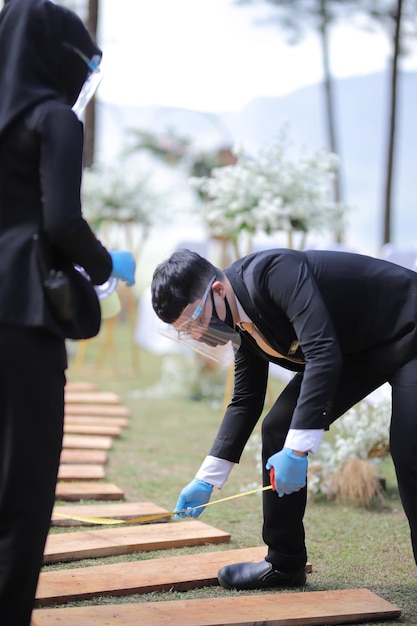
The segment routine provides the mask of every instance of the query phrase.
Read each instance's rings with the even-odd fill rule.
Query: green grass
[[[101,368],[95,367],[103,337],[88,342],[85,362],[82,368],[74,370],[74,356],[70,357],[69,380],[85,380],[96,383],[99,389],[119,393],[123,402],[131,411],[130,423],[120,439],[115,441],[109,456],[107,479],[124,489],[128,501],[151,501],[170,510],[174,508],[180,490],[192,478],[209,449],[221,418],[221,409],[215,409],[206,402],[196,402],[186,397],[154,399],[139,397],[139,391],[150,387],[160,379],[161,358],[132,347],[131,335],[125,323],[120,323],[116,330],[117,366],[112,365],[110,355],[106,354]],[[370,511],[353,504],[336,504],[321,498],[310,500],[305,518],[308,556],[313,565],[313,573],[308,575],[306,591],[367,588],[400,608],[403,616],[395,623],[417,625],[416,570],[412,555],[408,528],[399,498],[391,459],[387,456],[381,466],[387,485],[383,505],[377,502]],[[259,495],[250,495],[207,508],[200,519],[231,534],[231,543],[140,553],[124,556],[45,566],[45,570],[165,557],[206,551],[227,550],[261,545],[261,500]],[[232,596],[238,593],[215,586],[186,592],[155,593],[114,598],[100,598],[81,604],[136,602]],[[254,452],[246,451],[222,491],[216,493],[213,499],[232,495],[259,480]],[[280,384],[273,380],[271,387],[273,393],[279,393]],[[371,622],[377,624],[394,622]]]

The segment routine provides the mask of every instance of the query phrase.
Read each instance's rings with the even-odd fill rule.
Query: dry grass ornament
[[[330,481],[328,496],[333,497],[339,502],[349,500],[356,501],[365,507],[369,507],[373,499],[377,496],[383,502],[382,485],[378,473],[373,463],[363,459],[351,457],[336,471]]]

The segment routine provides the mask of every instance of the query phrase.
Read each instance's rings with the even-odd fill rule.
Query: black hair
[[[197,253],[187,249],[178,249],[168,259],[158,265],[154,272],[151,285],[152,305],[155,312],[160,319],[168,323],[172,323],[179,318],[182,312],[189,303],[201,298],[208,283],[215,276],[218,280],[223,278],[223,272]]]

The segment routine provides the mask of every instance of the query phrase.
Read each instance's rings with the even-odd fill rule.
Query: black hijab
[[[75,47],[89,59],[96,55],[101,56],[101,52],[92,39],[80,18],[73,12],[48,0],[10,0],[0,13],[0,139],[6,130],[20,115],[33,106],[46,99],[57,99],[71,106],[74,104],[89,73],[89,69],[85,61],[74,51]]]

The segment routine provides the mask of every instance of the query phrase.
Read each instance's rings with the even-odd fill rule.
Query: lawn
[[[130,423],[120,440],[116,440],[109,456],[108,479],[124,489],[129,501],[151,501],[170,510],[174,508],[179,491],[192,478],[209,449],[221,417],[222,408],[205,401],[191,398],[184,379],[184,393],[151,398],[146,392],[157,384],[161,376],[162,358],[137,349],[133,344],[131,330],[126,322],[119,322],[115,330],[115,352],[103,349],[104,334],[87,343],[85,357],[80,364],[74,344],[69,344],[70,362],[67,379],[94,382],[100,390],[116,392],[131,412]],[[402,618],[394,622],[371,622],[375,624],[390,623],[417,625],[416,584],[416,571],[411,551],[408,528],[399,498],[391,460],[388,455],[381,465],[386,484],[383,505],[378,500],[372,508],[364,509],[352,503],[337,504],[321,499],[310,500],[305,519],[309,561],[313,564],[313,573],[308,575],[306,591],[358,588],[365,587],[402,609]],[[261,500],[258,493],[208,507],[199,519],[232,534],[229,544],[140,553],[128,556],[100,559],[100,564],[130,560],[150,559],[222,549],[226,550],[261,545]],[[246,450],[241,461],[222,490],[214,495],[213,499],[236,494],[259,482],[254,450]],[[237,593],[217,587],[207,587],[196,591],[159,593],[93,600],[102,603],[138,602],[221,596],[232,596]],[[277,394],[281,386],[275,379],[271,384],[271,395]],[[99,564],[96,560],[70,564],[75,567]],[[64,564],[45,567],[51,569],[69,566]],[[221,396],[225,383],[220,381]]]

